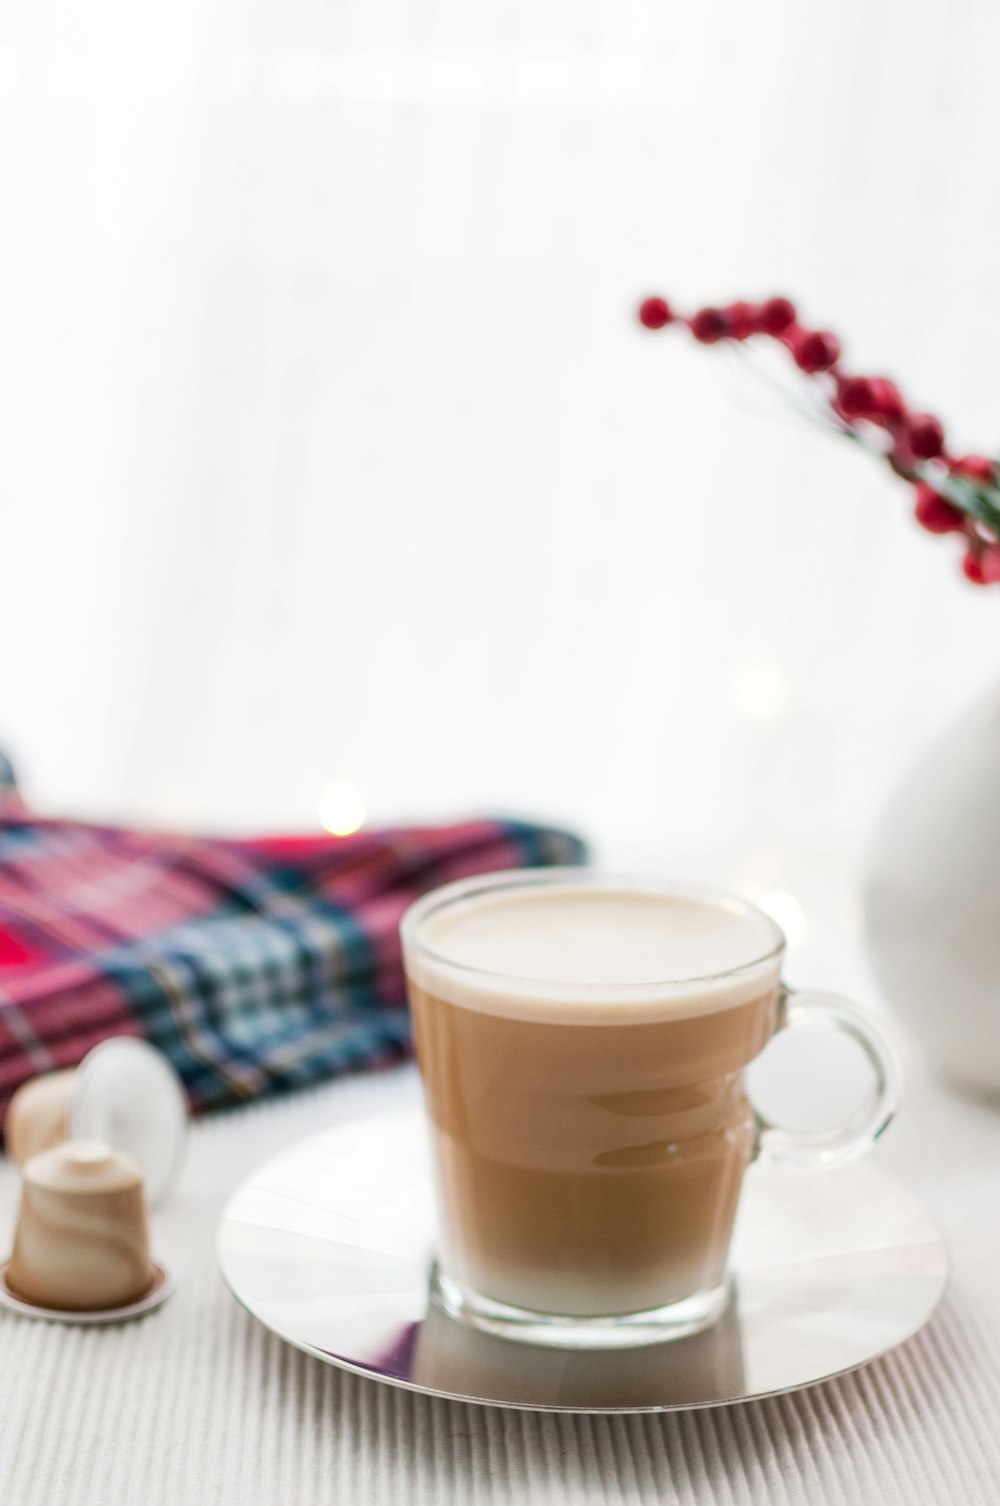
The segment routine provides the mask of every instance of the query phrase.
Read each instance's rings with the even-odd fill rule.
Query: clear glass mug
[[[546,869],[483,876],[438,888],[410,907],[402,922],[404,959],[430,1130],[439,1224],[432,1298],[453,1317],[506,1337],[569,1347],[616,1347],[655,1342],[699,1331],[720,1318],[730,1297],[729,1248],[744,1172],[759,1154],[816,1169],[843,1165],[870,1149],[898,1107],[899,1074],[893,1050],[881,1031],[859,1007],[837,996],[787,989],[779,979],[786,939],[774,921],[744,899],[655,881],[611,879],[587,870]],[[859,1043],[872,1069],[871,1092],[847,1122],[821,1133],[801,1133],[770,1124],[751,1106],[743,1073],[777,1031],[808,1025],[836,1028]],[[662,937],[670,956],[715,959],[680,976],[645,980],[640,951],[655,955]],[[618,976],[591,976],[608,931],[619,952]],[[635,954],[617,940],[619,927],[635,928]],[[522,961],[539,957],[534,973]]]

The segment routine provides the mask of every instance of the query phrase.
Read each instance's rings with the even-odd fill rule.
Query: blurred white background
[[[988,0],[726,3],[325,0],[79,3],[8,0],[0,14],[0,733],[32,801],[45,811],[229,829],[316,825],[324,787],[339,779],[360,790],[373,823],[495,811],[576,825],[605,858],[798,891],[835,863],[854,864],[882,797],[921,741],[996,679],[999,596],[964,584],[954,544],[918,532],[906,491],[879,463],[785,415],[741,367],[679,334],[645,335],[633,321],[638,297],[659,290],[686,306],[787,292],[810,322],[839,331],[855,369],[897,376],[911,400],[940,414],[959,451],[1000,447],[995,87],[1000,11]]]

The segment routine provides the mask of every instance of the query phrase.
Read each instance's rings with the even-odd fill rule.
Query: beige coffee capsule
[[[7,1153],[16,1164],[21,1166],[33,1156],[60,1143],[69,1137],[69,1112],[77,1074],[76,1069],[70,1068],[44,1074],[25,1083],[16,1091],[10,1101],[4,1123],[4,1134]]]
[[[81,1312],[121,1307],[139,1300],[150,1288],[156,1275],[151,1261],[142,1175],[136,1161],[99,1140],[68,1140],[31,1158],[23,1168],[23,1186],[13,1251],[6,1272],[6,1284],[15,1297],[42,1308]]]

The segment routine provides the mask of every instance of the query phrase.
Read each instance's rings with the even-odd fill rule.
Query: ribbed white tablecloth
[[[336,1120],[387,1107],[416,1092],[411,1071],[346,1082],[197,1125],[178,1196],[154,1218],[154,1243],[177,1276],[177,1292],[162,1310],[140,1322],[102,1330],[73,1329],[0,1314],[0,1501],[5,1506],[183,1506],[421,1503],[686,1503],[884,1506],[982,1506],[1000,1501],[1000,1106],[962,1098],[933,1081],[911,1062],[905,1111],[877,1155],[920,1192],[950,1238],[955,1273],[944,1307],[921,1335],[861,1372],[787,1397],[706,1411],[626,1418],[532,1414],[436,1401],[339,1372],[280,1343],[235,1304],[217,1274],[213,1251],[216,1220],[229,1193],[263,1158]],[[17,1184],[13,1168],[0,1162],[0,1224],[5,1242],[15,1215]]]

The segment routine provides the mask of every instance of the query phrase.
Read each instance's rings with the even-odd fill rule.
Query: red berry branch
[[[756,335],[771,338],[787,348],[796,366],[816,384],[837,430],[883,456],[896,474],[913,487],[915,519],[930,533],[961,535],[964,544],[963,571],[974,584],[1000,583],[1000,464],[980,455],[955,456],[948,451],[942,424],[931,414],[909,410],[896,385],[887,378],[851,375],[842,367],[840,341],[830,332],[810,330],[800,324],[795,306],[785,298],[775,297],[758,304],[739,302],[721,308],[705,307],[686,318],[676,313],[661,296],[645,298],[638,311],[640,322],[654,332],[671,325],[685,326],[699,343],[742,342]]]

